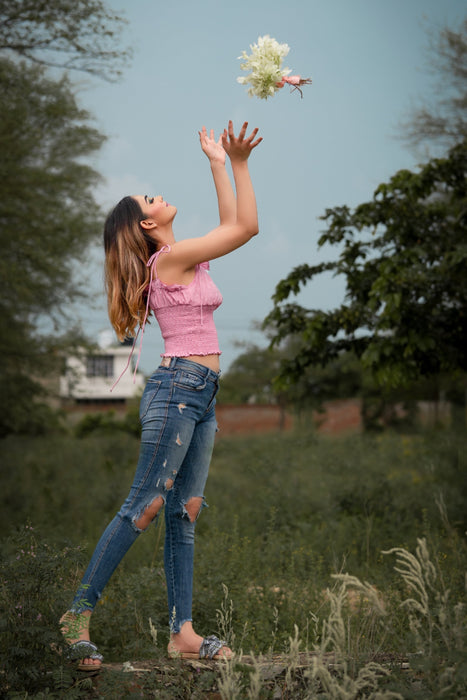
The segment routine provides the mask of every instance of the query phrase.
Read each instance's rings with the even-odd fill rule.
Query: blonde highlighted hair
[[[150,271],[147,267],[148,258],[157,250],[157,243],[141,228],[140,221],[146,217],[137,201],[131,195],[122,199],[107,216],[104,229],[105,267],[105,285],[107,296],[109,318],[119,340],[134,336],[137,326],[141,326],[146,307],[146,294],[150,279]]]

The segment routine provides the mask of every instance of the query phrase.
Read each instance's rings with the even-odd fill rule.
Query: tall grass
[[[208,688],[216,687],[223,698],[330,698],[461,697],[466,690],[466,587],[467,553],[465,538],[467,526],[466,435],[443,433],[404,436],[392,433],[334,439],[303,433],[220,440],[216,446],[206,495],[210,508],[200,518],[197,529],[194,618],[201,633],[217,633],[251,657],[247,666],[237,660],[218,671],[201,673],[198,685],[181,664],[177,671],[179,691],[163,690],[157,678],[146,676],[146,697],[207,697]],[[137,439],[121,432],[88,435],[81,439],[66,437],[4,440],[0,521],[3,531],[1,580],[3,609],[0,654],[7,670],[0,679],[16,692],[41,690],[46,679],[56,693],[72,691],[82,698],[88,692],[64,664],[51,667],[50,643],[58,644],[56,622],[69,602],[85,561],[103,528],[121,504],[131,483],[138,447]],[[163,523],[141,536],[108,586],[93,619],[93,637],[109,662],[164,657],[167,642],[166,595],[162,563]],[[264,661],[279,653],[287,660],[280,678],[264,673]],[[16,612],[19,604],[30,610],[26,626]],[[410,663],[411,672],[401,671],[401,658]],[[40,657],[32,677],[26,671]],[[25,549],[32,536],[35,544]]]

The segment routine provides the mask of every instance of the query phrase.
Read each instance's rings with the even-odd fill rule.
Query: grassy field
[[[198,669],[164,661],[167,636],[165,584],[162,565],[163,523],[141,535],[108,586],[93,618],[93,637],[108,662],[159,660],[159,672],[145,673],[136,685],[129,674],[115,674],[101,672],[98,683],[83,679],[59,660],[50,645],[60,644],[55,622],[67,605],[97,538],[128,492],[138,450],[138,439],[122,432],[95,433],[81,439],[63,435],[37,439],[11,438],[4,440],[0,518],[2,537],[0,667],[5,668],[0,680],[10,697],[309,698],[467,698],[466,626],[467,434],[440,432],[404,435],[389,433],[326,439],[302,432],[220,440],[216,447],[206,493],[209,509],[204,509],[197,528],[194,615],[197,628],[204,633],[218,633],[250,657],[250,662]],[[284,670],[278,674],[264,673],[264,661],[280,655]]]

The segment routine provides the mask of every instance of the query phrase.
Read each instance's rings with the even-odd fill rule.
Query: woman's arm
[[[250,230],[254,229],[256,234],[258,231],[258,225],[256,199],[248,169],[248,159],[251,152],[262,140],[262,138],[255,139],[259,128],[255,128],[249,137],[245,138],[245,134],[248,125],[246,121],[242,127],[237,138],[234,134],[232,121],[229,121],[229,125],[228,134],[226,130],[222,137],[223,146],[231,161],[237,194],[237,205],[236,220],[237,224],[244,225],[246,229]]]
[[[236,201],[231,182],[225,167],[226,153],[222,144],[223,133],[216,142],[214,138],[214,131],[211,129],[209,137],[205,126],[199,132],[201,147],[203,151],[209,159],[218,200],[219,218],[220,224],[234,223],[236,219]]]
[[[258,222],[255,196],[248,168],[248,159],[253,149],[261,142],[263,138],[255,138],[259,129],[254,129],[250,136],[245,137],[247,126],[245,122],[236,138],[231,120],[227,129],[222,136],[223,146],[230,158],[237,192],[235,218],[234,222],[222,224],[217,227],[204,236],[197,238],[186,239],[173,244],[169,255],[164,255],[160,262],[169,276],[177,276],[179,272],[184,272],[193,268],[199,263],[221,257],[242,246],[258,233]]]

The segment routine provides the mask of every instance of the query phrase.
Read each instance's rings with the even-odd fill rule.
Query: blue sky
[[[456,27],[466,14],[465,0],[289,0],[286,4],[271,0],[241,0],[233,3],[211,0],[175,0],[163,3],[158,0],[109,0],[108,4],[129,19],[122,43],[132,45],[134,56],[120,83],[108,84],[77,79],[80,104],[94,115],[96,125],[109,139],[92,164],[105,178],[97,195],[106,211],[125,194],[159,194],[179,208],[174,227],[177,239],[203,235],[217,224],[216,200],[209,165],[199,146],[198,131],[203,124],[219,133],[231,117],[237,127],[245,120],[259,128],[264,140],[249,159],[258,202],[260,234],[245,247],[211,264],[211,275],[223,293],[225,303],[214,313],[221,345],[224,371],[241,351],[237,342],[267,343],[264,337],[252,328],[255,321],[262,321],[271,308],[275,285],[296,266],[305,262],[312,264],[335,255],[335,250],[318,251],[317,242],[324,223],[319,220],[326,208],[344,204],[352,206],[371,199],[374,189],[401,168],[416,168],[417,158],[398,138],[398,126],[414,105],[433,94],[434,82],[428,71],[429,34],[447,24]],[[294,72],[313,79],[313,85],[305,87],[303,98],[285,88],[268,101],[251,98],[235,78],[241,74],[238,56],[265,33],[290,46],[285,63]],[[81,311],[83,328],[92,339],[109,329],[102,283],[102,250],[96,246],[87,275],[95,296],[94,308]],[[343,281],[324,276],[308,287],[299,300],[310,308],[331,309],[343,300]],[[146,330],[140,367],[147,373],[157,366],[162,346],[158,327],[154,323]]]

